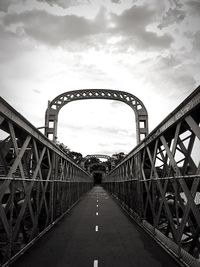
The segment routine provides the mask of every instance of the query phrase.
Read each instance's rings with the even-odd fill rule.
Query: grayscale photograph
[[[195,267],[200,266],[200,0],[0,0],[0,266],[5,267]]]

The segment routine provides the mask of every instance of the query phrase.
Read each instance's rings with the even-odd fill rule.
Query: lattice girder
[[[105,187],[115,196],[119,199],[125,208],[128,202],[124,203],[124,197],[117,188],[125,189],[125,194],[128,194],[126,187],[127,182],[133,182],[138,191],[131,192],[138,197],[135,200],[136,204],[131,204],[127,208],[135,218],[141,222],[143,226],[149,231],[167,247],[174,253],[185,261],[186,265],[195,266],[199,266],[200,252],[200,160],[199,154],[200,139],[200,86],[162,122],[158,126],[155,130],[148,135],[146,139],[142,142],[126,156],[122,162],[104,178]],[[136,175],[136,179],[131,179],[131,172],[127,170],[127,164],[131,161],[135,163],[133,167]]]
[[[40,236],[50,228],[78,199],[82,194],[90,189],[92,185],[92,177],[68,158],[56,145],[51,142],[23,117],[6,102],[0,97],[0,132],[8,136],[0,142],[1,153],[0,154],[0,234],[0,265],[12,262],[12,258],[15,254],[19,254],[21,250],[25,251]],[[67,194],[68,198],[59,199],[61,195],[66,196]]]

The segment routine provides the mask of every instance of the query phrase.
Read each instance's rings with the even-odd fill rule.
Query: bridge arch
[[[95,166],[99,167],[100,166],[104,168],[105,170],[105,174],[109,172],[109,170],[108,166],[104,163],[100,162],[102,163],[91,163],[88,167],[87,171],[90,173],[91,173],[91,168]]]
[[[85,156],[85,160],[87,160],[91,158],[101,158],[109,160],[112,158],[108,155],[100,154],[91,154],[93,155],[89,155]]]
[[[115,167],[115,163],[111,156],[102,154],[91,154],[93,155],[88,155],[84,157],[81,163],[81,167],[84,169],[85,169],[85,165],[88,159],[89,160],[91,158],[98,158],[107,159],[107,161],[110,160],[111,166],[111,168],[114,168]]]
[[[60,109],[65,105],[73,101],[79,100],[90,99],[107,99],[120,101],[125,103],[131,107],[135,113],[136,125],[136,132],[137,144],[145,137],[147,136],[148,132],[148,116],[147,111],[142,101],[135,96],[129,93],[123,91],[104,89],[84,89],[80,90],[69,91],[59,95],[51,101],[49,101],[45,116],[45,134],[48,138],[53,140],[55,142],[57,138],[57,134],[58,116]]]

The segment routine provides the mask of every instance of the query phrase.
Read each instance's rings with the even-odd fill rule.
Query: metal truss
[[[107,99],[120,101],[125,103],[131,107],[135,111],[136,125],[136,129],[137,143],[138,143],[147,136],[148,132],[148,116],[147,111],[142,101],[135,96],[129,93],[121,91],[104,89],[85,89],[81,90],[78,90],[66,92],[56,97],[55,99],[48,103],[48,107],[46,111],[45,120],[45,134],[47,137],[55,142],[57,138],[57,134],[58,114],[61,108],[65,105],[73,101],[79,100],[90,99]]]
[[[51,142],[24,118],[10,106],[0,97],[0,195],[0,266],[5,265],[11,262],[23,252],[58,221],[78,200],[80,196],[91,188],[92,184],[91,176],[78,166],[71,161],[56,145]]]
[[[156,239],[188,266],[199,266],[200,254],[200,158],[199,154],[200,148],[200,87],[199,87],[179,106],[129,154],[125,158],[121,163],[104,178],[104,186],[108,190],[118,199],[123,207]]]

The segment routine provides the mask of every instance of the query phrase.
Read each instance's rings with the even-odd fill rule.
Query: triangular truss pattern
[[[10,261],[14,255],[31,244],[36,237],[44,232],[77,201],[82,194],[92,187],[91,178],[87,173],[74,163],[62,152],[41,134],[5,102],[1,98],[0,107],[0,129],[6,137],[0,141],[0,265]]]
[[[148,230],[151,229],[154,236],[159,230],[166,238],[166,246],[170,245],[169,239],[177,245],[175,250],[173,246],[169,248],[179,257],[185,255],[183,250],[199,260],[200,258],[200,158],[199,154],[200,144],[200,87],[192,94],[173,112],[139,145],[107,176],[105,186],[115,196],[119,199],[124,207],[141,221],[149,223]],[[129,197],[124,198],[124,195],[129,196],[130,194],[136,196],[134,199],[135,203],[129,201]],[[128,182],[132,192],[124,186]],[[121,192],[123,188],[123,195]]]

